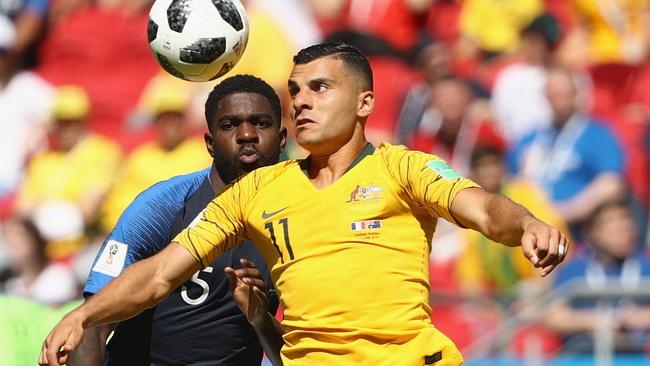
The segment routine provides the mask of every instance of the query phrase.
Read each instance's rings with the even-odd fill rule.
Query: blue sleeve
[[[31,11],[36,13],[40,16],[45,17],[49,9],[49,0],[26,0],[25,5],[23,9]]]
[[[553,278],[553,284],[552,288],[556,289],[562,286],[575,278],[585,277],[587,263],[581,258],[573,258],[573,259],[563,264],[558,267],[558,272]]]
[[[585,147],[591,155],[590,164],[594,176],[604,172],[613,172],[623,174],[624,164],[624,154],[621,146],[613,134],[606,127],[596,124],[594,124],[589,136],[585,141],[589,146]]]
[[[151,256],[163,249],[171,239],[171,233],[172,223],[177,214],[182,210],[186,199],[201,183],[205,177],[204,171],[188,175],[176,177],[166,181],[156,184],[143,192],[126,208],[112,232],[108,236],[98,252],[88,277],[84,290],[84,294],[94,294],[133,263]]]
[[[522,156],[526,150],[532,142],[534,138],[534,134],[530,134],[523,138],[519,141],[507,152],[506,161],[508,172],[513,175],[517,175],[522,167],[520,165]]]

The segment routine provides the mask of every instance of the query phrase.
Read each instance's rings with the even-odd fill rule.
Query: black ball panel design
[[[226,40],[223,36],[218,38],[202,38],[190,45],[180,49],[180,60],[183,62],[189,63],[208,64],[215,60],[219,57],[224,54],[226,47]]]
[[[232,26],[236,31],[241,31],[243,28],[243,20],[237,8],[231,1],[227,0],[212,0],[213,4],[221,15],[222,19]]]
[[[188,17],[192,10],[192,0],[172,0],[172,1],[167,10],[167,17],[169,26],[172,30],[176,32],[181,33],[187,21]]]
[[[157,35],[158,29],[158,25],[150,18],[148,19],[147,32],[148,42],[150,43],[154,40],[155,40]]]

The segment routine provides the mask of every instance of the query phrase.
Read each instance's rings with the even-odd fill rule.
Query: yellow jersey
[[[349,364],[378,365],[460,365],[462,357],[452,342],[432,326],[430,319],[428,258],[436,221],[440,217],[455,223],[449,208],[456,194],[463,189],[477,185],[462,178],[435,156],[384,143],[375,150],[370,143],[341,178],[324,189],[315,188],[303,169],[307,161],[289,161],[256,170],[243,177],[209,204],[190,226],[174,238],[206,267],[218,256],[248,237],[254,242],[267,261],[284,310],[282,325],[284,333],[282,356],[285,365],[345,365]]]

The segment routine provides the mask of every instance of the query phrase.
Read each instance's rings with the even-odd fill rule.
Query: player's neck
[[[369,143],[362,134],[360,138],[353,138],[334,152],[326,154],[311,154],[309,157],[308,174],[311,181],[316,188],[321,189],[326,187],[333,183],[343,176],[353,162]]]
[[[210,179],[210,183],[212,187],[214,194],[217,195],[222,192],[225,186],[225,184],[219,174],[216,168],[213,163],[209,175]]]

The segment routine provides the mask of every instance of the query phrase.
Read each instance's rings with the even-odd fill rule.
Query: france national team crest
[[[110,276],[115,277],[121,273],[125,262],[128,246],[125,244],[111,239],[105,246],[100,256],[92,270],[96,272],[103,273]]]
[[[352,231],[377,230],[381,229],[381,224],[382,224],[381,220],[368,220],[366,221],[360,221],[351,223],[351,227]]]
[[[350,197],[346,203],[359,202],[364,202],[378,200],[382,199],[382,188],[372,184],[366,185],[357,185],[355,189],[350,193]]]

